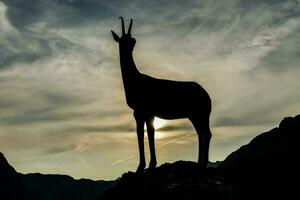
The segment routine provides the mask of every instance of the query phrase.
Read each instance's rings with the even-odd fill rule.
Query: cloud
[[[300,27],[298,26],[294,31],[288,34],[284,37],[282,39],[279,45],[280,46],[269,53],[269,54],[262,59],[261,66],[265,66],[269,69],[275,72],[285,71],[290,70],[294,70],[294,69],[299,67],[300,59],[300,51],[297,45],[300,41],[300,37],[299,35]]]
[[[68,145],[70,146],[57,147],[51,148],[46,151],[45,154],[50,155],[48,154],[53,154],[62,153],[68,151],[74,150],[76,147],[73,145]]]
[[[103,2],[91,0],[92,1],[80,0],[71,0],[73,1],[65,0],[27,0],[23,1],[17,0],[5,0],[3,1],[9,8],[7,14],[12,24],[17,27],[22,29],[27,27],[29,25],[47,20],[47,25],[50,27],[59,27],[66,26],[70,27],[84,24],[85,22],[91,23],[93,19],[98,18],[104,18],[110,14],[113,11],[103,4]]]
[[[0,69],[5,67],[9,67],[15,63],[32,62],[45,56],[50,54],[50,49],[47,45],[48,43],[46,39],[42,38],[34,38],[28,33],[23,33],[14,27],[7,18],[7,8],[1,1],[0,6],[0,23],[1,27],[0,38],[1,45],[0,54]]]

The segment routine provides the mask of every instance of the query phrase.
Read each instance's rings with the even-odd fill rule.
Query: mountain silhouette
[[[272,199],[294,199],[298,193],[297,182],[299,179],[299,163],[298,159],[300,151],[299,141],[300,137],[300,115],[293,117],[288,117],[282,120],[279,126],[254,138],[250,143],[243,146],[231,154],[222,162],[209,163],[207,170],[202,168],[195,162],[185,161],[178,161],[172,164],[166,163],[154,169],[147,170],[142,173],[127,172],[118,179],[114,181],[95,181],[84,179],[76,180],[69,176],[63,175],[21,174],[15,171],[9,164],[1,152],[0,155],[0,199],[11,200],[46,200],[55,199],[74,200],[129,199],[133,200],[138,199],[151,199],[153,200],[162,198],[176,200],[177,199],[229,200]]]
[[[34,174],[27,174],[22,176],[24,181],[27,192],[30,199],[39,200],[94,200],[100,197],[103,193],[105,191],[111,187],[113,187],[116,181],[95,181],[86,179],[82,179],[76,180],[69,176],[65,175],[45,175],[36,173]]]
[[[15,170],[7,161],[2,153],[0,151],[0,199],[11,200],[25,200],[26,198],[26,194],[24,182],[23,182],[21,174],[15,171]]]
[[[2,153],[0,151],[0,200],[68,200],[94,200],[98,198],[102,195],[104,191],[115,185],[115,181],[95,181],[84,179],[76,180],[69,176],[65,175],[45,175],[37,173],[31,174],[21,174],[15,171],[15,170],[7,161]]]

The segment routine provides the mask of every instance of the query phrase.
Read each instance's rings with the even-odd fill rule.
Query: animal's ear
[[[120,41],[120,37],[113,31],[111,29],[111,32],[115,41],[118,42]]]

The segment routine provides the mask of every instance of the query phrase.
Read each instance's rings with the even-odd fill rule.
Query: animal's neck
[[[120,61],[122,76],[124,84],[125,89],[130,82],[134,82],[136,80],[140,73],[138,71],[133,59],[132,51],[127,51],[120,48]]]
[[[132,106],[134,102],[135,88],[139,83],[137,83],[139,75],[140,75],[139,71],[137,69],[133,59],[132,51],[126,51],[120,48],[120,60],[121,70],[123,82],[125,93],[127,103],[130,107]]]

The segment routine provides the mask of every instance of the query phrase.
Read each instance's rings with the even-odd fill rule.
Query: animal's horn
[[[120,16],[119,19],[121,19],[122,25],[122,35],[125,35],[125,29],[123,17]]]
[[[129,28],[127,34],[131,34],[132,23],[133,21],[131,18]]]

